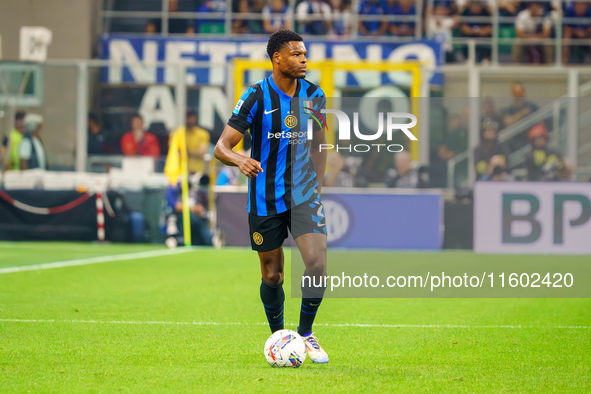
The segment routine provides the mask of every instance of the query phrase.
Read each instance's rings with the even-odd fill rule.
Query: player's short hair
[[[135,118],[139,118],[143,123],[143,118],[139,113],[135,113],[131,116],[130,120],[133,120]]]
[[[303,41],[303,38],[297,33],[293,31],[285,29],[277,31],[270,36],[268,41],[267,48],[267,52],[270,59],[272,59],[275,52],[278,52],[288,43],[292,41]]]
[[[15,114],[15,121],[22,120],[25,118],[26,113],[21,111],[20,111]]]

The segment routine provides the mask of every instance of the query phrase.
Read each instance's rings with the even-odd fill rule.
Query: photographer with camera
[[[552,149],[548,147],[548,129],[541,123],[533,126],[528,132],[528,136],[532,149],[527,155],[525,161],[525,165],[528,174],[527,181],[550,181],[569,180],[573,170],[571,165],[564,159],[562,153],[557,150]]]

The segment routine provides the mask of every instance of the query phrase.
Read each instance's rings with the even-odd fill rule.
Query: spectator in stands
[[[567,6],[565,10],[563,24],[564,28],[563,37],[566,40],[573,39],[588,40],[586,44],[571,45],[567,42],[563,42],[563,63],[571,63],[571,56],[574,60],[572,63],[584,63],[590,54],[589,40],[591,37],[591,7],[588,2],[576,1]],[[573,21],[574,18],[586,18],[586,21],[583,20]]]
[[[327,158],[327,168],[324,179],[324,186],[345,187],[353,187],[354,184],[353,177],[349,171],[342,155],[336,151],[330,153]]]
[[[477,20],[475,21],[470,19],[466,20],[462,19],[461,21],[460,30],[463,37],[471,37],[476,39],[489,38],[492,36],[492,24],[488,20],[492,18],[489,6],[481,2],[481,0],[469,0],[469,1],[461,13],[462,17],[482,18],[486,18],[487,21]],[[491,49],[491,45],[480,45],[476,44],[476,61],[480,62],[486,59],[490,60]],[[464,56],[468,58],[468,49],[467,46],[464,50]]]
[[[213,245],[216,240],[216,235],[210,228],[209,224],[207,187],[209,180],[208,176],[195,175],[189,178],[189,202],[191,233],[191,245]],[[168,187],[165,194],[167,204],[164,211],[166,222],[166,235],[175,236],[183,235],[183,214],[182,189],[180,181]]]
[[[518,13],[515,23],[515,29],[516,37],[520,39],[550,39],[552,32],[553,24],[551,16],[545,10],[541,3],[534,1],[527,4],[527,8]],[[512,54],[515,61],[519,63],[554,63],[554,44],[550,42],[548,43],[516,41],[513,46],[513,50]]]
[[[395,36],[408,37],[415,37],[415,22],[410,20],[405,20],[403,21],[392,21],[389,25],[389,33]],[[388,10],[388,14],[403,17],[410,17],[416,15],[416,9],[414,4],[414,0],[398,0],[392,9]]]
[[[160,33],[160,28],[158,27],[158,23],[155,21],[151,20],[147,22],[144,29],[144,34],[148,35],[152,35]]]
[[[347,36],[351,33],[353,26],[353,15],[350,2],[343,0],[331,0],[332,14],[333,15],[332,30],[333,34],[339,36]]]
[[[541,123],[535,125],[529,130],[528,135],[532,150],[526,156],[525,161],[525,165],[528,174],[526,178],[530,181],[552,181],[569,179],[572,173],[572,166],[565,161],[561,152],[548,147],[548,129]]]
[[[196,33],[225,33],[225,21],[222,17],[222,19],[196,19],[195,23],[196,27],[195,29]],[[226,0],[206,0],[197,8],[197,12],[202,13],[226,13]]]
[[[493,99],[490,97],[485,97],[483,100],[481,119],[481,122],[488,118],[498,122],[500,123],[501,116],[497,113]],[[499,123],[499,127],[502,125]]]
[[[210,132],[198,126],[198,116],[195,112],[189,111],[186,117],[186,125],[178,129],[171,134],[168,155],[166,160],[164,172],[173,184],[181,174],[181,161],[185,154],[187,155],[189,173],[194,174],[194,173],[203,174],[205,169],[205,165],[204,156],[209,152],[210,144]],[[186,147],[183,146],[183,141],[186,141]]]
[[[194,33],[193,21],[188,19],[171,17],[168,21],[168,34],[177,34]],[[168,0],[168,12],[172,13],[177,12],[191,12],[195,10],[195,5],[191,2],[182,1],[176,0]]]
[[[499,123],[495,119],[487,118],[481,123],[481,131],[480,142],[474,151],[474,161],[476,174],[478,179],[487,173],[490,165],[491,158],[494,156],[499,156],[503,158],[505,164],[507,163],[509,154],[508,147],[504,144],[498,142],[498,137]]]
[[[382,36],[388,31],[388,22],[385,20],[379,17],[387,14],[386,4],[379,0],[362,0],[359,4],[358,13],[360,17],[365,16],[371,16],[377,19],[372,20],[359,20],[358,27],[358,31],[360,35]]]
[[[505,17],[509,17],[517,15],[518,11],[519,11],[520,1],[511,0],[507,1],[501,1],[503,0],[499,1],[497,6],[499,11],[499,15]]]
[[[34,169],[47,169],[47,157],[45,149],[40,136],[41,131],[43,127],[43,119],[41,115],[28,113],[24,119],[24,123],[26,131],[19,145],[20,168],[21,170]]]
[[[456,28],[459,20],[457,15],[451,15],[451,10],[447,2],[441,1],[437,1],[432,10],[429,8],[427,9],[426,30],[428,38],[441,42],[445,51],[445,58],[446,63],[452,63],[456,61],[455,54],[453,50],[452,39],[452,30]]]
[[[512,97],[514,98],[512,104],[507,108],[502,111],[502,119],[504,127],[508,127],[534,112],[538,111],[538,106],[534,103],[525,100],[526,92],[523,83],[519,82],[514,82],[511,87]]]
[[[19,146],[23,138],[23,136],[26,132],[24,119],[26,115],[24,112],[16,112],[14,120],[14,127],[9,136],[5,138],[2,144],[5,150],[4,153],[7,157],[6,168],[8,170],[19,170],[20,168]]]
[[[394,168],[388,169],[384,181],[387,187],[392,188],[417,188],[426,187],[427,185],[423,183],[415,164],[411,160],[410,154],[406,151],[402,151],[394,154]]]
[[[232,20],[232,34],[245,34],[249,33],[249,24],[250,20],[244,19],[238,17]],[[248,0],[239,0],[234,3],[234,7],[233,12],[237,15],[244,13],[249,13],[251,12]]]
[[[484,181],[514,181],[514,178],[508,173],[507,168],[507,161],[505,156],[501,155],[494,155],[490,159],[486,173],[482,174],[477,180]]]
[[[332,13],[330,5],[320,0],[306,0],[297,5],[296,10],[296,17],[299,27],[300,32],[304,34],[317,35],[325,35],[331,32]]]
[[[263,26],[264,32],[269,34],[282,29],[291,29],[291,12],[284,0],[271,0],[269,5],[266,5],[263,9],[262,13],[263,17]]]
[[[142,117],[138,114],[134,114],[131,119],[131,130],[122,136],[120,144],[121,144],[121,149],[124,155],[130,155],[158,157],[160,154],[160,149],[157,138],[154,134],[147,132],[144,128],[144,123]]]
[[[448,127],[443,143],[446,147],[448,149],[455,154],[458,154],[464,152],[468,149],[468,124],[467,126],[468,119],[454,113],[450,118]]]
[[[438,188],[452,187],[455,185],[448,185],[447,173],[448,161],[455,156],[455,152],[451,151],[445,144],[439,144],[431,149],[430,153],[429,176],[429,187]]]
[[[111,144],[111,140],[110,133],[104,129],[99,120],[97,115],[90,113],[88,116],[88,126],[87,145],[89,154],[110,154],[117,153],[116,149]]]

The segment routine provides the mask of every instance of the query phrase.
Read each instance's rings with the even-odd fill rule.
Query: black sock
[[[283,282],[278,285],[271,285],[262,280],[260,288],[260,295],[265,311],[271,331],[274,332],[284,328],[284,314],[283,312],[285,296],[283,289]]]
[[[300,322],[298,328],[298,334],[303,336],[311,333],[314,320],[319,307],[322,301],[322,298],[302,298],[301,308],[300,315]]]
[[[312,286],[302,287],[302,298],[300,314],[300,320],[297,332],[303,336],[311,333],[314,320],[319,307],[322,301],[325,289],[325,287],[315,287],[313,283]],[[307,276],[306,272],[304,272],[304,276]]]

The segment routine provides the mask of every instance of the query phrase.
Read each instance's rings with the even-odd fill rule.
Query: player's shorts
[[[288,236],[288,228],[294,239],[304,234],[311,233],[318,233],[326,235],[326,223],[324,209],[318,194],[316,198],[309,202],[303,203],[285,212],[278,214],[266,216],[260,216],[249,214],[249,219],[250,237],[252,249],[259,252],[265,252],[277,249],[282,246],[284,241]]]

